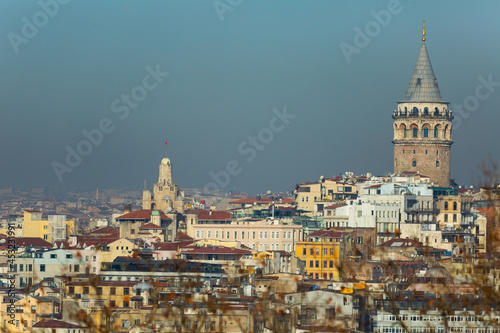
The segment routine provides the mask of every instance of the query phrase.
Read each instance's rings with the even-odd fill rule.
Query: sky
[[[500,1],[442,1],[290,0],[160,0],[140,1],[120,0],[46,0],[34,1],[0,0],[0,187],[44,187],[73,190],[104,188],[143,189],[145,179],[149,188],[158,179],[158,166],[165,153],[165,140],[172,163],[174,181],[182,188],[206,187],[257,193],[292,190],[297,183],[345,173],[385,175],[393,170],[392,114],[397,102],[403,99],[422,43],[422,20],[426,21],[426,44],[443,99],[450,102],[450,109],[462,110],[454,125],[451,176],[459,184],[477,184],[481,160],[499,160],[500,86]]]

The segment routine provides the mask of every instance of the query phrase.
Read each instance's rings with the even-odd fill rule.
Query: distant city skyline
[[[0,105],[4,115],[0,124],[1,155],[0,187],[42,187],[85,190],[100,188],[118,188],[142,190],[146,178],[148,189],[158,178],[158,166],[164,155],[164,142],[169,141],[168,156],[173,166],[173,180],[182,188],[202,188],[211,183],[226,191],[236,190],[250,194],[292,190],[296,183],[346,173],[384,175],[393,171],[392,115],[398,101],[403,100],[421,45],[422,20],[426,21],[426,45],[442,96],[454,113],[451,178],[459,184],[478,185],[481,160],[499,160],[500,86],[500,24],[497,19],[500,3],[493,1],[478,3],[470,1],[393,1],[370,3],[359,1],[322,2],[282,1],[243,1],[236,5],[220,6],[220,2],[152,1],[140,4],[132,1],[43,1],[26,3],[9,0],[0,3]]]

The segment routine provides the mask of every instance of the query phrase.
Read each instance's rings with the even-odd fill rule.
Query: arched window
[[[408,131],[406,127],[404,129],[404,137],[406,138],[408,135]]]
[[[416,107],[414,107],[412,113],[414,115],[418,115],[418,108]]]
[[[444,205],[444,209],[447,210],[449,209],[449,205],[448,202],[445,202]]]
[[[428,128],[424,128],[424,137],[426,137],[427,139],[428,135]]]
[[[437,138],[438,136],[438,127],[436,126],[434,130],[434,137]]]
[[[424,110],[424,115],[428,115],[429,114],[428,110],[429,111],[427,107],[425,107]]]
[[[453,210],[457,210],[457,202],[453,202]]]
[[[412,162],[412,166],[415,167],[417,166],[417,164],[416,160],[413,160]]]
[[[414,138],[418,137],[418,128],[414,127],[416,128],[413,128],[413,136]]]
[[[438,161],[436,161],[436,167],[440,167],[440,162]]]
[[[434,115],[437,116],[439,115],[439,111],[437,107],[435,109]]]

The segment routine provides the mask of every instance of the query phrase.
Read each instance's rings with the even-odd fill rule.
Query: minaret
[[[394,122],[393,126],[394,132],[394,174],[400,174],[405,171],[414,172],[430,177],[431,182],[444,187],[448,187],[450,183],[450,154],[452,142],[451,131],[453,116],[448,107],[449,102],[443,102],[439,89],[429,58],[425,43],[425,22],[424,20],[422,36],[422,46],[404,99],[399,102],[393,116]]]

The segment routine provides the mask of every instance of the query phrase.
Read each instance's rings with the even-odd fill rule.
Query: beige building
[[[296,242],[302,240],[303,236],[302,226],[276,220],[243,219],[230,222],[226,224],[194,224],[187,230],[191,230],[191,234],[187,234],[196,239],[209,239],[225,241],[237,241],[255,251],[277,250],[281,250],[290,252],[294,251]]]
[[[294,202],[298,210],[303,210],[312,214],[316,214],[324,210],[325,206],[331,206],[332,204],[345,202],[346,199],[355,198],[357,195],[357,187],[354,182],[321,177],[317,182],[307,182],[297,185],[294,192],[295,196]]]
[[[394,132],[394,174],[401,174],[406,171],[414,172],[431,177],[431,182],[443,187],[448,187],[450,183],[450,155],[452,142],[452,113],[448,106],[449,102],[443,102],[439,89],[430,61],[425,44],[425,28],[423,42],[404,100],[400,101],[393,115],[394,122],[393,126]]]
[[[159,178],[157,183],[155,183],[152,190],[143,190],[143,209],[152,210],[158,209],[168,213],[175,212],[180,213],[184,213],[184,192],[173,182],[172,175],[172,165],[170,160],[167,156],[166,143],[165,144],[165,156],[161,161],[159,168]]]

